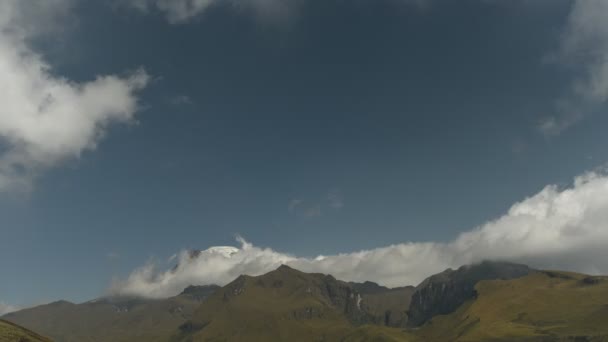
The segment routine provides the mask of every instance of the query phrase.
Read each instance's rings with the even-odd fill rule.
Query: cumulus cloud
[[[154,262],[134,271],[127,279],[116,281],[111,287],[111,293],[152,297],[164,297],[176,294],[190,284],[226,284],[242,274],[259,275],[286,264],[303,271],[327,273],[344,280],[359,281],[371,280],[390,287],[417,284],[428,276],[446,269],[484,260],[505,260],[525,263],[538,268],[563,269],[595,274],[608,272],[608,200],[608,175],[601,172],[593,172],[578,176],[570,187],[562,189],[554,185],[548,186],[538,193],[515,204],[501,217],[462,234],[449,243],[404,243],[373,249],[341,254],[306,258],[258,247],[239,237],[240,248],[214,248],[198,253],[184,251],[179,254],[177,267],[167,270],[158,270]]]
[[[113,75],[95,77],[91,82],[78,83],[55,74],[42,55],[32,50],[29,43],[33,38],[51,31],[70,10],[71,0],[36,0],[32,1],[6,0],[0,3],[0,101],[2,105],[0,112],[0,191],[18,188],[22,189],[31,187],[32,182],[41,172],[68,159],[80,156],[84,151],[94,149],[108,126],[113,123],[131,121],[138,108],[136,93],[148,83],[148,75],[141,69],[125,77]]]
[[[14,312],[19,310],[19,308],[15,306],[7,304],[3,302],[0,302],[0,316],[2,316],[9,313]]]
[[[573,4],[566,27],[562,36],[560,50],[554,58],[559,62],[572,67],[582,75],[575,80],[569,93],[557,101],[555,115],[543,119],[539,127],[546,136],[556,135],[576,123],[599,106],[606,103],[608,99],[608,19],[608,2],[603,0],[576,0]]]

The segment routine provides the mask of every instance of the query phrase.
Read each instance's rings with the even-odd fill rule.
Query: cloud
[[[328,192],[327,198],[328,206],[335,209],[342,209],[344,206],[344,199],[341,191],[337,189],[333,189]]]
[[[142,12],[146,13],[153,10],[163,13],[169,22],[174,24],[187,22],[192,19],[203,13],[210,8],[217,5],[228,5],[238,10],[243,10],[254,13],[256,16],[268,19],[283,19],[289,17],[302,2],[302,0],[122,0],[123,3]]]
[[[308,218],[316,218],[322,216],[329,211],[337,211],[343,208],[345,206],[343,196],[339,189],[331,189],[322,199],[306,200],[299,198],[292,199],[288,205],[288,212],[294,216]]]
[[[322,211],[322,207],[321,203],[317,202],[310,202],[300,199],[292,199],[288,205],[288,212],[293,215],[299,217],[310,218],[321,217],[323,213]]]
[[[185,95],[179,95],[172,97],[169,101],[170,104],[177,106],[188,105],[192,105],[194,102],[189,96]]]
[[[146,14],[152,11],[157,11],[165,15],[168,21],[173,24],[185,23],[195,18],[214,6],[221,5],[227,5],[237,10],[254,14],[257,17],[267,21],[276,21],[284,23],[293,17],[294,13],[308,0],[118,0],[125,4]],[[429,6],[432,0],[385,0],[390,3],[413,5],[419,8],[424,9]]]
[[[106,253],[106,258],[112,260],[118,259],[122,256],[119,253],[111,251],[111,252]]]
[[[184,284],[225,284],[233,280],[241,274],[261,274],[282,264],[295,260],[296,258],[273,250],[256,247],[239,237],[238,240],[241,244],[241,248],[227,247],[214,247],[202,252],[182,251],[177,256],[177,266],[169,270],[159,272],[157,264],[151,262],[136,270],[125,280],[115,280],[110,289],[110,294],[137,295],[156,298],[165,297],[177,294],[185,288]]]
[[[575,0],[568,18],[567,24],[561,39],[560,50],[550,59],[573,68],[582,75],[575,79],[569,93],[556,102],[556,113],[552,116],[544,118],[539,125],[540,130],[547,136],[556,135],[575,124],[608,100],[608,19],[608,2],[603,0]]]
[[[5,302],[0,302],[0,316],[2,316],[6,314],[20,310],[18,307],[4,303]]]
[[[138,108],[136,94],[148,83],[148,75],[141,69],[123,77],[114,75],[98,76],[88,82],[78,83],[55,74],[42,55],[33,51],[29,44],[31,40],[49,32],[54,32],[71,7],[71,0],[39,0],[33,1],[5,0],[0,3],[0,102],[3,106],[0,110],[0,191],[31,188],[33,180],[44,171],[66,160],[80,156],[84,151],[93,150],[110,124],[131,121]]]
[[[274,269],[283,263],[303,271],[327,273],[344,280],[359,281],[371,280],[387,286],[416,285],[429,275],[451,268],[484,260],[506,260],[525,263],[538,268],[562,269],[590,273],[608,273],[608,203],[608,175],[602,172],[592,172],[577,177],[570,187],[562,189],[554,185],[548,186],[535,195],[513,205],[505,215],[464,233],[451,242],[404,243],[373,249],[341,254],[306,258],[255,246],[241,238],[237,239],[242,247],[227,253],[219,253],[213,249],[194,254],[184,251],[179,254],[178,265],[173,269],[159,271],[154,263],[150,263],[134,271],[127,279],[114,281],[109,292],[116,294],[138,295],[150,297],[164,297],[176,294],[190,284],[226,284],[242,274],[259,275]]]

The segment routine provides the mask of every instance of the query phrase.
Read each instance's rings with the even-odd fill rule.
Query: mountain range
[[[190,286],[177,296],[160,300],[131,297],[108,297],[77,304],[62,301],[23,310],[3,316],[2,319],[35,331],[58,342],[119,341],[425,341],[608,341],[608,277],[590,276],[566,272],[534,270],[524,265],[501,262],[482,262],[433,275],[418,285],[390,289],[371,282],[357,283],[338,280],[331,275],[306,273],[284,266],[261,276],[241,276],[225,286]]]

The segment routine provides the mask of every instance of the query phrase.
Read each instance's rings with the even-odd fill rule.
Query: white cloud
[[[20,310],[18,307],[4,303],[5,302],[0,302],[0,316],[2,316],[6,314]]]
[[[544,134],[549,136],[558,134],[577,122],[599,105],[605,104],[608,99],[608,19],[608,1],[602,0],[576,0],[569,15],[567,24],[562,37],[560,50],[556,56],[557,61],[581,71],[581,76],[576,79],[569,94],[557,102],[556,114],[543,120],[540,125],[540,129]]]
[[[78,83],[56,75],[43,56],[33,51],[29,45],[30,39],[55,30],[62,16],[69,12],[71,0],[35,0],[31,1],[6,0],[0,3],[0,102],[3,106],[0,110],[0,191],[18,188],[31,188],[32,181],[43,171],[67,159],[77,157],[85,151],[94,149],[108,126],[113,123],[131,121],[138,107],[136,93],[146,85],[149,76],[141,69],[126,77],[111,76],[98,76],[90,82]]]
[[[190,284],[225,284],[233,280],[241,274],[262,274],[284,263],[296,260],[296,258],[285,254],[279,253],[270,249],[263,249],[252,245],[241,238],[237,238],[241,244],[241,249],[226,247],[213,247],[196,255],[189,251],[183,251],[177,255],[178,268],[159,272],[156,264],[151,262],[133,272],[127,279],[114,281],[109,292],[115,294],[138,295],[150,297],[165,297],[177,294]]]
[[[110,292],[117,294],[132,294],[153,297],[163,297],[176,294],[190,284],[226,284],[241,274],[259,275],[286,264],[303,271],[328,273],[344,280],[360,281],[371,280],[387,286],[416,285],[426,277],[450,267],[486,260],[507,260],[526,263],[541,268],[563,269],[591,273],[608,273],[608,210],[608,175],[601,173],[588,173],[576,178],[572,186],[563,190],[552,184],[533,196],[513,205],[505,215],[461,235],[449,243],[403,243],[375,249],[342,254],[304,258],[257,247],[240,238],[241,248],[228,254],[209,249],[196,256],[184,251],[179,255],[177,268],[165,271],[157,271],[155,264],[151,263],[133,272],[127,279],[114,282]]]

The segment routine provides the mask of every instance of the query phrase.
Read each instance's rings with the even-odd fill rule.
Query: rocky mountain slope
[[[477,296],[467,301],[451,314],[435,317],[416,331],[417,336],[425,341],[584,341],[608,341],[608,277],[597,277],[565,272],[546,272],[533,273],[517,279],[480,281],[476,286]]]
[[[375,320],[374,314],[368,311],[361,294],[351,284],[337,280],[329,275],[304,273],[282,265],[277,270],[258,277],[241,276],[211,296],[194,314],[192,320],[180,328],[180,332],[174,337],[175,341],[238,340],[247,341],[333,341],[342,339],[357,340],[363,336],[381,336],[386,340],[398,340],[407,335],[399,330],[380,326],[370,326]]]
[[[502,279],[506,280],[525,276],[534,271],[527,266],[518,264],[499,262],[485,262],[479,264],[463,266],[456,270],[449,269],[441,273],[429,277],[416,287],[411,299],[411,303],[408,312],[408,326],[419,326],[426,322],[436,315],[448,314],[456,310],[462,304],[476,295],[475,286],[479,281],[485,280]]]
[[[163,300],[152,300],[137,298],[104,298],[81,304],[58,302],[6,315],[6,319],[53,338],[56,342],[125,341],[374,341],[608,341],[608,277],[597,277],[571,273],[533,270],[524,265],[495,262],[483,263],[446,271],[430,277],[417,286],[390,289],[371,282],[349,283],[338,280],[330,275],[304,273],[285,266],[260,276],[241,276],[226,286],[189,286],[178,296]]]
[[[365,311],[372,316],[372,322],[375,324],[393,327],[405,327],[407,323],[407,311],[410,305],[410,299],[416,287],[408,286],[390,289],[369,281],[364,283],[349,283],[355,291],[361,294],[362,300],[362,306]]]

